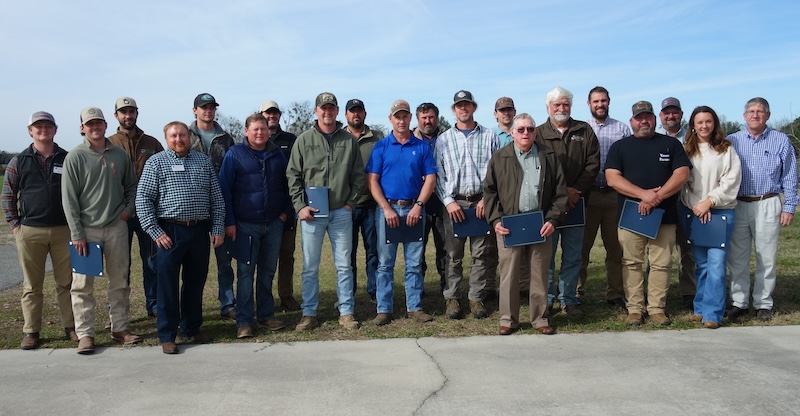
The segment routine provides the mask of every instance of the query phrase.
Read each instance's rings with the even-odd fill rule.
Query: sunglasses
[[[532,133],[535,131],[535,127],[518,127],[516,130],[517,133],[523,133],[527,130],[528,133]]]

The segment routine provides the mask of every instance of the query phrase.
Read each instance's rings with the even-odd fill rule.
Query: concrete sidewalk
[[[0,415],[84,414],[149,415],[191,415],[254,414],[285,415],[577,415],[787,415],[800,413],[800,395],[796,394],[800,376],[800,327],[751,327],[704,330],[548,335],[522,335],[441,339],[437,338],[314,342],[290,344],[246,343],[182,346],[179,356],[162,355],[160,347],[100,348],[93,356],[80,356],[72,349],[27,351],[15,350],[0,351]]]

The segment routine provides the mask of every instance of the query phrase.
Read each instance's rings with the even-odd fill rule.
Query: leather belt
[[[741,196],[737,197],[737,200],[745,202],[755,202],[771,198],[780,195],[777,193],[769,193],[764,195],[758,196]]]
[[[611,187],[607,185],[597,186],[599,185],[593,185],[592,188],[593,191],[598,191],[596,192],[604,193],[615,192],[614,188]]]
[[[165,218],[160,218],[159,221],[162,221],[167,223],[179,225],[187,227],[190,227],[195,226],[202,222],[203,222],[203,220],[181,221],[173,219]]]
[[[416,201],[417,200],[411,199],[406,200],[402,199],[387,199],[388,202],[393,205],[397,205],[401,207],[405,207],[414,205]]]
[[[482,198],[482,193],[478,193],[470,196],[462,195],[455,195],[454,199],[459,200],[470,202],[477,202],[481,200]]]

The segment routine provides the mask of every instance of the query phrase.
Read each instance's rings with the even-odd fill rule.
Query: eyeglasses
[[[516,132],[521,134],[525,132],[526,130],[528,133],[532,133],[535,132],[535,127],[531,127],[518,127],[516,130]]]
[[[766,114],[766,111],[760,110],[748,110],[745,114],[749,116],[759,115],[763,115]]]

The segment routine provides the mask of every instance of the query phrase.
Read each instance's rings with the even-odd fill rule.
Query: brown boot
[[[23,350],[31,350],[36,349],[40,347],[40,340],[39,331],[34,333],[24,333],[21,343],[20,348]]]

